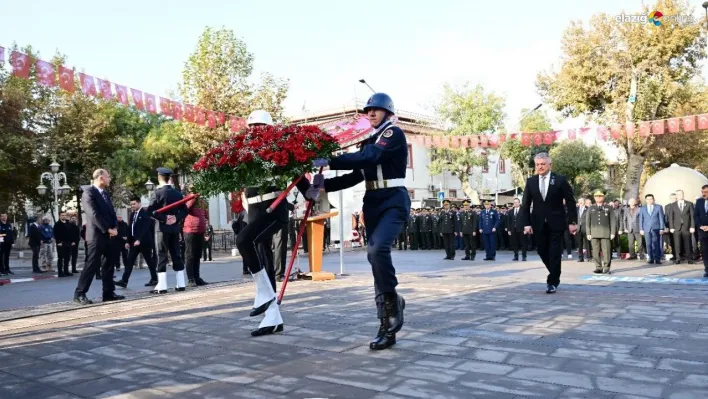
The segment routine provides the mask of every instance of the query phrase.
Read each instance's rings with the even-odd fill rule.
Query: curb
[[[59,277],[56,275],[50,275],[48,276],[36,276],[25,278],[16,278],[4,279],[0,279],[0,286],[9,284],[14,283],[20,283],[36,281],[41,280],[53,279]]]

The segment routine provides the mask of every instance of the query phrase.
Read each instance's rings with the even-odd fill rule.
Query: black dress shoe
[[[583,257],[580,257],[578,260],[579,263],[581,263],[585,261]]]
[[[282,323],[276,326],[262,327],[252,331],[250,335],[254,337],[273,334],[283,332],[284,330],[284,326]]]
[[[708,278],[708,272],[704,272],[703,278]]]
[[[597,268],[592,272],[595,274],[602,274],[602,269]]]
[[[518,261],[519,260],[518,256],[515,256],[512,260],[514,261]]]
[[[381,350],[386,349],[396,344],[396,335],[394,334],[388,333],[388,323],[386,318],[382,318],[380,327],[376,337],[370,343],[370,350]]]
[[[650,259],[648,262],[648,264],[654,264],[655,262],[655,261]]]
[[[676,265],[681,264],[681,261],[679,260],[674,260],[673,264],[674,263]]]
[[[250,317],[254,317],[258,315],[263,314],[268,308],[275,300],[275,296],[274,298],[256,308],[253,308],[249,315]]]
[[[602,270],[602,274],[611,274],[611,272],[609,268],[606,268]]]
[[[658,260],[657,261],[656,259],[655,264],[660,265],[662,264],[662,261]]]
[[[115,285],[122,288],[127,288],[127,283],[121,280],[117,280],[119,281],[115,281],[114,284]]]
[[[165,290],[160,290],[154,289],[150,291],[150,294],[154,294],[156,295],[161,294],[165,294],[169,291]]]
[[[197,278],[195,281],[197,286],[204,286],[209,284],[209,283],[205,281],[201,278]]]
[[[182,292],[186,291],[186,287],[175,287],[175,291],[178,292]]]
[[[467,256],[468,257],[463,257],[462,260],[470,260],[471,258]]]
[[[527,260],[526,256],[525,258],[524,256],[522,259],[523,262],[526,262]]]
[[[61,278],[65,277],[66,276],[62,273],[61,273],[56,277]]]
[[[388,334],[396,334],[402,327],[404,323],[404,316],[405,302],[404,298],[396,293],[384,294],[384,306],[388,320]]]
[[[73,301],[76,303],[83,305],[88,305],[93,303],[92,301],[88,299],[85,295],[80,295],[82,296],[74,297]]]
[[[116,301],[125,299],[125,296],[119,295],[114,294],[116,293],[111,293],[113,294],[103,296],[103,302]]]
[[[546,293],[548,294],[552,294],[556,292],[556,287],[550,284],[547,284],[547,288]]]
[[[688,264],[695,264],[695,261],[691,260],[690,261],[689,259]]]
[[[147,287],[152,286],[156,286],[158,282],[153,280],[150,281],[143,286]]]

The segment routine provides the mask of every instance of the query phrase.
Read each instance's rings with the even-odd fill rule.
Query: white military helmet
[[[251,126],[255,124],[264,124],[270,126],[274,125],[271,115],[267,111],[263,110],[256,110],[249,115],[247,119],[247,126]]]

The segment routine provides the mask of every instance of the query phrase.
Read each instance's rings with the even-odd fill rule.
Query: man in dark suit
[[[32,265],[33,273],[44,273],[44,271],[40,269],[38,265],[39,261],[39,255],[41,244],[41,233],[35,217],[30,217],[28,221],[29,222],[28,231],[28,243],[32,251]]]
[[[525,234],[534,234],[537,240],[537,251],[548,271],[546,292],[550,294],[555,293],[560,282],[564,230],[568,228],[571,234],[575,234],[577,229],[577,211],[572,188],[564,176],[551,172],[551,157],[546,153],[539,153],[534,158],[536,174],[527,180],[521,205],[521,221],[524,228]]]
[[[187,214],[187,208],[184,204],[162,213],[154,213],[159,209],[183,199],[183,193],[168,183],[173,170],[161,167],[157,169],[159,186],[152,194],[150,204],[148,208],[148,214],[159,221],[159,230],[157,236],[158,255],[157,276],[158,280],[153,293],[160,294],[167,292],[166,269],[169,254],[172,260],[173,269],[176,273],[176,291],[186,291],[186,279],[183,260],[181,256],[180,243],[181,225]]]
[[[71,249],[71,274],[78,274],[77,266],[77,262],[79,245],[81,240],[80,229],[78,225],[78,219],[75,215],[70,218],[69,231],[70,231]]]
[[[680,264],[681,260],[681,252],[687,260],[689,264],[694,264],[692,257],[693,253],[692,244],[692,236],[695,231],[694,226],[694,206],[690,201],[685,201],[683,190],[676,190],[677,201],[667,206],[667,227],[673,236],[674,264]]]
[[[702,198],[699,198],[696,202],[694,212],[694,219],[695,225],[698,231],[701,250],[704,266],[704,272],[703,277],[708,279],[708,185],[704,185],[701,189]]]
[[[127,263],[127,258],[129,250],[127,249],[126,244],[128,244],[128,231],[129,233],[128,225],[122,218],[119,214],[118,217],[118,235],[115,241],[116,245],[116,249],[119,256],[115,256],[115,270],[120,272],[120,265],[122,260],[124,268]]]
[[[13,227],[7,220],[7,214],[3,212],[0,216],[0,274],[15,274],[10,269],[9,262],[11,250],[15,239],[13,231]]]
[[[59,219],[55,224],[53,228],[57,252],[57,263],[58,277],[68,277],[73,275],[69,271],[69,265],[71,253],[71,238],[69,222],[67,220],[67,216],[65,212],[59,212]]]
[[[115,285],[126,288],[131,274],[138,256],[141,254],[148,265],[151,279],[145,286],[152,286],[156,285],[158,280],[156,268],[155,259],[152,255],[154,248],[154,235],[151,229],[151,225],[153,221],[149,216],[146,210],[142,209],[140,198],[135,196],[130,199],[130,205],[132,212],[129,216],[128,241],[124,246],[128,251],[127,259],[124,263],[125,269],[120,280],[116,281]]]
[[[586,257],[590,260],[592,256],[591,253],[590,242],[587,238],[587,229],[584,224],[585,216],[585,212],[590,208],[586,204],[586,200],[582,197],[578,202],[577,208],[578,220],[578,230],[575,235],[577,248],[578,248],[578,262],[584,262]]]
[[[74,301],[80,304],[85,305],[93,303],[86,296],[97,270],[100,266],[103,286],[103,301],[112,301],[126,298],[115,294],[115,286],[113,282],[115,247],[112,241],[117,235],[118,220],[112,202],[106,190],[110,186],[111,177],[105,169],[98,169],[92,174],[93,181],[92,185],[84,188],[81,203],[82,208],[86,214],[86,223],[87,261],[80,275],[74,295]]]
[[[506,229],[510,238],[510,242],[514,255],[513,261],[518,261],[519,248],[521,249],[522,255],[522,261],[527,261],[527,250],[528,246],[526,236],[524,233],[524,227],[520,222],[519,214],[520,210],[520,199],[514,199],[513,208],[506,214],[507,220]]]

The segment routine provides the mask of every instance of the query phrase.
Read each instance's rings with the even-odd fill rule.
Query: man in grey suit
[[[681,260],[681,253],[687,259],[689,264],[694,264],[692,257],[693,253],[692,244],[692,236],[695,232],[694,223],[694,204],[685,200],[683,190],[676,190],[677,201],[667,206],[667,218],[668,223],[666,227],[673,236],[673,240],[674,264],[680,264]],[[668,211],[670,207],[671,212]]]
[[[661,264],[662,251],[661,244],[661,237],[664,233],[665,225],[665,219],[664,211],[662,206],[654,203],[654,196],[648,193],[645,197],[646,206],[641,208],[640,215],[640,234],[645,237],[647,245],[649,260],[649,264]]]
[[[633,260],[637,259],[637,253],[635,250],[635,243],[637,241],[639,257],[640,259],[644,257],[645,249],[640,231],[641,231],[640,220],[639,218],[641,210],[637,205],[637,201],[634,197],[629,200],[629,208],[626,209],[623,214],[623,221],[622,225],[624,229],[624,233],[628,236],[629,257],[628,260]]]

